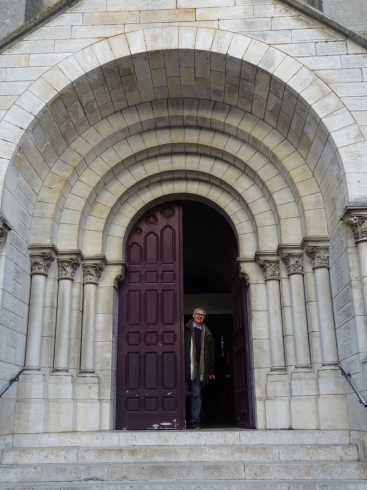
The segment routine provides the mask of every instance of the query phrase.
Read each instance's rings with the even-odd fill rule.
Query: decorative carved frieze
[[[82,264],[83,272],[83,280],[84,284],[98,284],[98,282],[101,276],[103,269],[104,271],[105,263],[103,262],[93,262],[91,263],[86,263]]]
[[[328,268],[329,266],[329,247],[323,246],[309,246],[306,250],[307,255],[309,256],[311,260],[313,265],[313,269],[320,268]]]
[[[78,268],[80,264],[80,260],[78,258],[74,257],[75,258],[59,258],[57,259],[58,269],[58,276],[59,280],[62,279],[66,279],[73,280],[76,269]]]
[[[348,223],[351,228],[355,241],[357,242],[361,240],[367,240],[367,216],[355,215],[351,215],[348,219]]]
[[[117,276],[116,277],[114,281],[114,287],[117,291],[118,289],[120,284],[124,281],[125,277],[126,270],[127,268],[126,264],[123,264],[121,269],[121,273]]]
[[[31,266],[31,275],[37,275],[35,274],[44,275],[48,276],[48,271],[52,261],[56,258],[53,254],[45,252],[46,253],[41,253],[36,255],[32,255],[30,258]]]
[[[262,269],[264,274],[265,281],[270,280],[280,280],[280,274],[279,263],[278,261],[260,260],[258,262]]]
[[[284,253],[280,256],[286,266],[288,275],[295,274],[303,274],[303,254],[301,253]]]
[[[8,234],[11,229],[7,222],[0,216],[0,246],[6,239]]]

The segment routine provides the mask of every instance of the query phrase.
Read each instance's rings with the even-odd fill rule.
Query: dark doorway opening
[[[202,307],[207,311],[206,324],[213,334],[216,350],[215,374],[217,379],[210,382],[202,391],[202,404],[201,419],[204,427],[221,427],[237,425],[235,401],[234,375],[233,326],[232,281],[237,253],[237,246],[234,233],[230,225],[222,215],[212,208],[202,203],[187,200],[183,205],[183,260],[184,282],[184,300],[185,322],[192,318],[192,310],[196,307]],[[190,413],[190,397],[186,404],[186,420],[189,425]]]

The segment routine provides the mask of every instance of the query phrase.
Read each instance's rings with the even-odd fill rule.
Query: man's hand
[[[209,376],[210,381],[211,380],[215,380],[215,376],[216,375],[212,374],[210,375]]]

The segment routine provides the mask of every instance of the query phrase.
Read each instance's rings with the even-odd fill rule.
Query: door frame
[[[250,386],[249,407],[249,424],[251,429],[256,429],[256,403],[253,356],[253,344],[251,324],[251,303],[249,278],[247,274],[241,272],[238,266],[239,275],[246,289],[246,293],[243,299],[243,309],[244,319],[247,326],[244,331],[248,348],[248,355],[246,358],[246,369],[248,384]],[[188,195],[187,197],[182,197],[178,200],[176,195],[172,195],[172,199],[167,199],[167,195],[164,199],[158,199],[151,202],[140,210],[131,220],[127,228],[125,236],[126,238],[123,243],[123,258],[125,258],[125,272],[129,267],[127,260],[126,250],[129,237],[132,230],[136,223],[143,215],[163,202],[166,204],[188,200],[196,201],[195,196]],[[198,201],[212,208],[227,220],[233,230],[238,248],[238,241],[234,227],[228,215],[212,202],[204,198],[200,198]],[[114,428],[116,425],[116,417],[117,395],[116,396],[117,380],[118,348],[118,342],[116,342],[115,378],[114,391],[115,396],[114,409]],[[182,314],[181,325],[180,329],[181,333],[181,344],[180,349],[182,362],[184,363],[184,324],[183,319],[184,315]],[[118,296],[117,306],[116,337],[118,338],[119,331],[120,299],[119,290],[124,278],[120,283],[117,289]],[[184,365],[181,370],[183,374],[182,391],[183,389],[183,400],[186,400],[184,373]],[[184,303],[184,294],[182,288],[181,301],[181,311],[184,312],[183,301]],[[241,262],[240,258],[236,258],[236,266]],[[183,261],[183,254],[181,254],[181,260]],[[183,271],[183,262],[181,266]]]

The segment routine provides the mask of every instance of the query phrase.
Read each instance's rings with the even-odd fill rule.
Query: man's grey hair
[[[199,308],[196,308],[193,312],[194,315],[197,311],[203,311],[206,316],[206,310],[203,308],[197,307]]]

